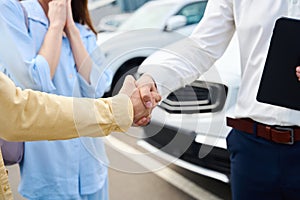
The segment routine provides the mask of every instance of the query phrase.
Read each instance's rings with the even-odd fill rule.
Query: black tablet
[[[300,66],[300,20],[287,18],[280,18],[276,21],[270,44],[265,65],[262,76],[257,95],[257,100],[260,102],[284,107],[297,110],[300,110],[300,83],[296,75],[296,66]]]

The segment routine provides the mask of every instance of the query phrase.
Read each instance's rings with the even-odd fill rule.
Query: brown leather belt
[[[265,139],[268,140],[278,143],[285,144],[292,144],[297,141],[300,141],[300,127],[298,126],[271,126],[256,122],[253,120],[249,118],[243,118],[235,119],[227,117],[227,125],[234,128],[235,129],[252,134],[256,134],[256,135]]]

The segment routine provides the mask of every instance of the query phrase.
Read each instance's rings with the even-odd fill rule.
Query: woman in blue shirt
[[[101,97],[111,82],[111,73],[107,70],[101,68],[103,57],[97,48],[96,41],[96,33],[93,28],[87,9],[87,0],[40,0],[29,0],[21,2],[27,13],[25,19],[28,23],[28,31],[26,25],[18,26],[19,20],[14,22],[9,13],[2,14],[6,18],[14,37],[18,42],[21,53],[28,67],[28,77],[27,81],[16,80],[12,74],[12,78],[17,85],[60,95],[95,98]],[[107,160],[101,138],[81,138],[63,141],[26,142],[24,158],[20,166],[21,172],[21,179],[19,191],[24,197],[32,200],[39,199],[65,200],[72,199],[88,199],[95,200],[108,199]],[[21,7],[13,0],[4,0],[12,13],[17,12],[23,13]]]

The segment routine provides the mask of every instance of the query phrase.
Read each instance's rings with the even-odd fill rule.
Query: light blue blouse
[[[48,20],[42,8],[37,0],[31,0],[23,1],[22,3],[26,9],[29,23],[28,30],[26,26],[22,8],[15,0],[2,0],[0,12],[7,24],[12,36],[16,42],[23,57],[30,75],[26,81],[21,82],[13,79],[15,74],[20,72],[8,67],[3,70],[19,85],[24,88],[25,86],[42,91],[67,96],[85,97],[96,98],[101,97],[110,84],[112,76],[109,70],[101,69],[101,65],[104,58],[96,44],[96,37],[92,32],[82,25],[76,24],[79,30],[83,42],[87,50],[91,55],[94,62],[90,76],[91,84],[88,84],[77,71],[68,39],[63,37],[60,60],[53,79],[50,78],[50,71],[47,61],[41,56],[37,54],[41,46],[49,24]],[[30,142],[25,142],[25,150],[24,159],[20,166],[21,172],[21,180],[19,188],[19,192],[25,197],[31,199],[55,199],[59,200],[63,199],[76,198],[81,195],[90,194],[95,192],[102,188],[107,178],[107,160],[103,142],[101,138],[81,138],[63,141],[52,141]]]

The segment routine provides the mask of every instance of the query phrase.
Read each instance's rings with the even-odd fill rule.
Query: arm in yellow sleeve
[[[53,95],[30,90],[22,90],[16,87],[12,81],[2,73],[0,73],[0,137],[10,141],[23,141],[46,140],[56,140],[69,139],[84,136],[90,136],[95,137],[107,135],[112,132],[125,132],[132,125],[133,119],[133,107],[130,98],[124,94],[120,94],[111,98],[99,99],[75,98]]]

